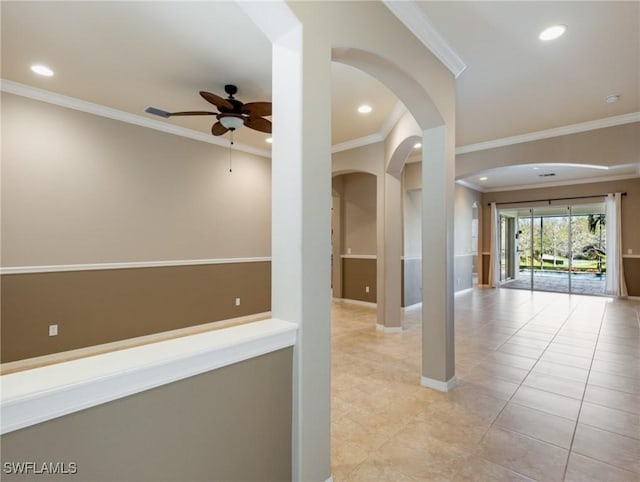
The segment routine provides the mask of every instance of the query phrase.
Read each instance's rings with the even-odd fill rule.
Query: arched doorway
[[[429,312],[423,314],[423,341],[434,346],[423,348],[422,383],[445,391],[453,381],[453,299],[451,238],[454,149],[455,79],[445,66],[418,41],[391,13],[384,4],[376,2],[258,2],[241,6],[273,42],[273,109],[272,288],[272,314],[297,324],[299,328],[293,363],[293,480],[324,480],[330,478],[330,414],[329,410],[330,380],[330,301],[327,291],[330,281],[330,266],[327,260],[330,249],[331,170],[330,165],[330,62],[331,58],[364,70],[387,85],[410,110],[423,132],[428,149],[423,151],[423,162],[430,172],[424,190],[430,194],[422,201],[433,204],[425,223],[435,227],[423,239],[431,251],[440,254],[443,262],[424,275],[423,291],[432,301]],[[389,35],[397,41],[388,42]]]

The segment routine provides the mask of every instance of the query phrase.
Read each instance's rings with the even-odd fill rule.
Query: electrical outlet
[[[365,292],[368,293],[370,292],[370,288],[369,286],[365,286]]]
[[[53,325],[49,325],[49,336],[57,336],[58,334],[58,325],[56,324],[51,324]]]
[[[241,302],[240,303],[240,298],[236,298],[235,301],[235,306],[240,306]]]

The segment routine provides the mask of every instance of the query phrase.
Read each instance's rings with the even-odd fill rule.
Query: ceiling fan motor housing
[[[237,86],[236,86],[232,84],[226,84],[224,88],[226,93],[232,98],[237,92],[238,91]]]

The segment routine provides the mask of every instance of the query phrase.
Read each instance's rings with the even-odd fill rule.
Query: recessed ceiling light
[[[605,97],[605,102],[610,104],[613,103],[617,102],[620,98],[620,95],[618,94],[613,94],[611,95],[607,95],[609,96]]]
[[[533,167],[533,170],[538,170],[541,168],[537,167]]]
[[[54,73],[51,69],[44,65],[38,64],[36,64],[31,66],[31,70],[35,73],[42,76],[50,77],[54,75]]]
[[[539,39],[544,41],[548,41],[553,40],[563,35],[567,29],[566,25],[554,25],[549,27],[542,31],[539,35]]]
[[[364,114],[370,113],[372,111],[372,107],[368,105],[364,104],[358,107],[358,112]]]
[[[480,177],[479,179],[480,181],[484,181],[488,180],[488,177]]]
[[[416,149],[418,149],[422,147],[422,144],[418,142],[419,143],[415,143],[413,147]]]
[[[273,140],[272,141],[272,137],[269,137],[265,139],[266,142],[270,144],[272,144]]]

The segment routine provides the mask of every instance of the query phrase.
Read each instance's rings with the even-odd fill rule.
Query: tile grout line
[[[593,369],[596,362],[595,354],[598,349],[600,337],[604,340],[605,332],[605,322],[610,319],[610,315],[615,312],[612,311],[614,305],[610,303],[605,303],[601,312],[599,325],[593,348],[591,352],[591,357],[586,379],[584,381],[584,386],[580,400],[579,409],[572,436],[571,442],[568,449],[561,447],[569,453],[564,466],[563,478],[566,478],[566,474],[568,470],[569,459],[571,455],[575,437],[577,430],[577,426],[585,400],[586,392],[589,380],[591,380],[590,376],[594,370]],[[551,349],[551,345],[558,340],[567,324],[575,314],[576,312],[581,313],[580,308],[580,303],[570,310],[566,317],[554,332],[551,338],[546,344],[544,349],[538,357],[533,359],[533,363],[524,378],[518,384],[511,382],[518,387],[515,391],[524,385],[526,379],[535,369],[538,365],[541,359],[547,351]],[[514,333],[508,335],[507,339],[496,348],[491,350],[491,353],[496,353],[499,348],[512,341],[513,337],[517,336],[520,332],[528,327],[534,322],[535,318],[546,310],[553,310],[554,303],[547,303],[544,308],[528,316],[528,320],[520,328],[516,329]],[[479,444],[485,439],[486,434],[491,427],[498,427],[506,431],[515,433],[524,437],[547,444],[555,445],[525,434],[521,434],[517,431],[499,426],[496,421],[508,403],[517,404],[512,401],[514,394],[512,394],[506,402],[496,417],[491,421],[480,439]],[[575,329],[575,333],[578,334],[584,329],[588,329],[593,336],[594,332],[590,330],[594,330],[596,321],[591,319],[586,327]],[[352,467],[348,474],[342,474],[349,476],[366,463],[366,459]],[[484,460],[488,460],[478,454],[478,445],[475,444],[475,451],[470,447],[469,453],[474,455],[480,459]],[[586,457],[621,470],[626,470],[606,462],[600,461],[592,457],[584,456]],[[636,320],[640,319],[640,314],[636,308],[630,313]],[[507,467],[497,464],[501,467],[513,474],[523,475],[516,471]],[[418,480],[408,473],[403,469],[399,469],[403,474],[407,475],[410,480]],[[368,326],[355,330],[359,332],[369,328]],[[393,435],[388,437],[385,443],[393,439]],[[404,427],[408,426],[411,422],[402,423]],[[368,453],[367,458],[370,461],[372,453]],[[518,313],[515,313],[511,316],[514,316]],[[573,324],[577,320],[573,320]],[[526,301],[522,303],[527,304]],[[546,392],[548,390],[542,390]],[[391,402],[386,405],[390,405]],[[497,362],[495,363],[502,364]]]
[[[570,312],[564,321],[556,331],[554,335],[536,361],[529,370],[527,374],[519,384],[517,388],[491,423],[489,427],[478,443],[478,447],[482,442],[488,432],[494,426],[535,440],[539,439],[515,432],[495,424],[498,419],[506,407],[511,401],[517,392],[523,385],[524,381],[529,376],[560,332],[577,308],[576,305]],[[573,433],[567,452],[567,457],[563,473],[562,480],[565,480],[572,448],[585,394],[589,376],[593,362],[595,352],[604,320],[608,304],[607,304],[602,316],[598,332],[591,359],[591,363],[583,391],[582,399],[580,401],[580,407],[576,419]],[[495,350],[496,351],[532,321],[540,312],[538,312],[524,325],[519,329],[506,341]],[[549,443],[539,440],[543,443]]]
[[[551,340],[548,342],[547,346],[536,360],[535,362],[528,371],[527,374],[518,385],[518,387],[509,398],[493,420],[486,431],[483,435],[478,443],[478,447],[481,444],[489,430],[493,427],[504,410],[511,401],[515,395],[515,394],[523,385],[524,380],[529,376],[555,338],[560,331],[568,321],[571,315],[577,308],[577,306],[570,311],[565,320],[558,329]],[[513,338],[519,331],[529,324],[544,308],[542,309],[518,330],[512,335]],[[518,432],[513,432],[520,435],[527,436]],[[509,341],[507,340],[500,347]],[[502,427],[496,425],[497,427],[502,428]],[[547,443],[547,442],[540,441],[540,442]],[[499,350],[497,349],[493,351]],[[538,439],[532,438],[536,440]]]
[[[523,385],[523,383],[535,367],[557,335],[568,321],[571,315],[577,309],[577,305],[569,313],[564,321],[557,330],[553,337],[528,371],[527,374],[520,382],[517,389],[513,393],[506,402],[502,408],[491,422],[486,430],[481,437],[472,453],[476,456],[480,446],[491,428],[495,426],[501,429],[511,432],[512,431],[499,426],[495,424],[496,421],[513,398],[515,394]],[[496,351],[526,326],[547,307],[545,307],[536,312],[524,325],[517,330],[504,342],[492,351]],[[529,479],[531,478],[513,470],[500,464],[496,464],[502,467],[526,478]],[[539,440],[532,437],[527,436],[518,432],[513,432],[534,440]],[[539,441],[543,443],[548,443],[543,441]],[[568,453],[567,459],[568,461],[569,454]]]
[[[530,323],[532,319],[539,315],[546,307],[535,312],[528,321],[514,332],[503,342],[496,348],[491,351],[491,353],[496,352],[503,346],[507,343]],[[488,356],[484,356],[482,361],[486,361]],[[501,365],[510,366],[512,365],[506,365],[498,362],[494,362]],[[520,305],[524,305],[528,301],[523,301]],[[551,342],[550,340],[547,344],[547,347]],[[536,361],[542,356],[541,354]],[[503,352],[502,353],[508,354],[510,353]],[[473,367],[475,368],[478,364]],[[518,366],[514,368],[519,368]],[[529,357],[524,357],[527,358]],[[534,365],[535,367],[535,362]]]
[[[562,478],[563,482],[566,478],[569,462],[571,456],[576,434],[584,401],[584,399],[588,385],[595,356],[600,336],[609,306],[610,301],[606,304],[602,315],[597,337],[592,353],[591,361],[588,372],[578,412],[575,425],[569,446],[568,455],[566,462]]]

